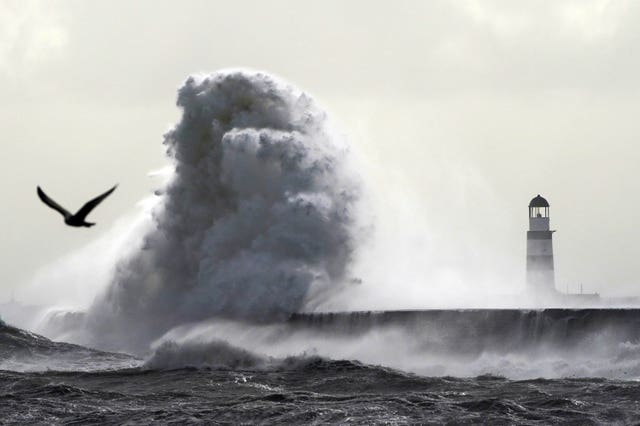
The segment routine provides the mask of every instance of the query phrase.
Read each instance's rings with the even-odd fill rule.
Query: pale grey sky
[[[272,72],[312,94],[329,112],[361,160],[362,173],[374,196],[381,228],[394,235],[395,253],[408,253],[404,267],[418,286],[428,287],[443,276],[453,275],[462,280],[518,287],[524,274],[527,201],[539,192],[550,200],[555,242],[558,287],[584,285],[585,290],[620,295],[640,295],[640,231],[635,221],[640,202],[638,178],[640,121],[640,57],[636,52],[640,37],[640,3],[631,1],[294,1],[74,1],[42,2],[1,0],[0,7],[0,123],[4,163],[0,169],[3,229],[0,247],[0,300],[28,281],[45,265],[94,241],[120,217],[130,214],[156,184],[146,174],[165,165],[161,135],[177,118],[176,89],[189,74],[243,66]],[[37,200],[34,187],[41,184],[52,197],[71,209],[116,183],[121,187],[91,216],[100,225],[91,229],[69,229]]]

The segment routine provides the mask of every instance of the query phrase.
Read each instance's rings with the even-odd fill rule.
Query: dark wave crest
[[[63,342],[55,342],[37,334],[8,325],[0,320],[0,369],[19,371],[40,371],[49,370],[72,371],[80,371],[127,368],[136,365],[139,361],[128,355],[105,352]]]

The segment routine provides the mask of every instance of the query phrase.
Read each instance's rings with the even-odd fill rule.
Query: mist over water
[[[431,214],[403,200],[404,193],[377,193],[384,203],[371,204],[371,184],[357,163],[325,114],[308,95],[274,77],[258,72],[229,71],[190,77],[178,91],[178,106],[183,110],[181,119],[163,140],[172,163],[165,182],[133,222],[114,227],[92,245],[38,274],[39,285],[29,291],[40,298],[56,289],[56,296],[45,308],[9,317],[9,322],[58,339],[101,349],[122,351],[147,357],[146,367],[153,369],[208,366],[231,368],[280,368],[289,360],[320,356],[332,359],[353,359],[428,375],[474,376],[480,374],[499,374],[516,378],[577,376],[640,377],[640,365],[636,360],[638,338],[623,321],[596,328],[570,311],[562,318],[519,310],[515,321],[495,313],[482,320],[452,311],[446,318],[392,323],[379,322],[375,316],[363,322],[357,313],[327,330],[312,323],[291,325],[287,320],[292,313],[339,310],[454,308],[536,308],[535,302],[518,293],[518,283],[494,279],[504,257],[471,238],[467,244],[476,257],[448,242],[449,235],[434,236],[416,217]],[[572,344],[564,344],[563,335],[586,325]],[[485,275],[472,264],[487,264]],[[365,330],[352,331],[356,324],[369,324]],[[487,199],[481,189],[474,197]],[[628,315],[635,324],[636,312]]]
[[[512,310],[463,310],[401,311],[381,313],[350,313],[295,316],[290,322],[261,325],[219,320],[210,320],[176,327],[153,344],[153,353],[146,363],[147,368],[212,367],[236,368],[240,365],[250,365],[254,368],[283,368],[287,359],[301,361],[314,357],[359,361],[369,364],[386,366],[427,376],[474,377],[489,374],[517,379],[577,377],[605,377],[615,379],[640,379],[639,311],[635,310],[567,310],[542,311]]]

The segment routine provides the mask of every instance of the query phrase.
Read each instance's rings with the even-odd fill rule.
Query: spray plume
[[[175,165],[175,172],[165,188],[157,192],[161,198],[153,213],[153,225],[144,238],[143,248],[118,263],[112,283],[103,295],[97,298],[87,316],[87,327],[94,345],[130,350],[138,349],[170,328],[186,322],[216,317],[261,321],[279,318],[308,307],[345,280],[355,241],[355,210],[358,198],[358,181],[350,172],[347,149],[331,131],[325,113],[304,93],[264,73],[233,71],[190,77],[179,90],[177,104],[183,111],[181,121],[165,135],[164,144]]]

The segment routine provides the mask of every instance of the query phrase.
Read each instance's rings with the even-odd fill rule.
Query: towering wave
[[[355,212],[359,191],[357,178],[349,172],[348,150],[331,131],[326,115],[306,94],[264,73],[233,71],[190,77],[179,90],[177,104],[183,110],[180,122],[165,135],[164,143],[175,166],[175,172],[166,187],[158,192],[159,202],[153,213],[153,225],[145,237],[142,249],[119,263],[112,283],[104,295],[97,299],[87,316],[87,325],[98,346],[124,349],[143,344],[173,326],[214,316],[255,320],[281,318],[313,303],[345,279],[354,247]]]

